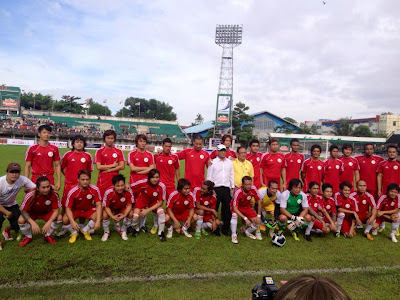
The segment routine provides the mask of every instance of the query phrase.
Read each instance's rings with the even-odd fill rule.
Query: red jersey
[[[175,175],[176,170],[180,168],[179,157],[175,154],[171,154],[173,153],[167,154],[162,153],[158,155],[153,156],[155,157],[155,161],[156,167],[160,172],[160,181],[168,188],[174,188],[175,186]]]
[[[313,209],[316,212],[320,211],[324,208],[322,196],[318,195],[315,196],[317,197],[313,197],[310,193],[307,193],[307,196],[309,208]]]
[[[399,163],[395,160],[391,161],[387,159],[380,162],[377,169],[377,172],[383,174],[382,181],[382,193],[386,193],[387,191],[387,186],[391,183],[395,183],[399,185],[400,183],[400,163]]]
[[[196,150],[193,148],[186,149],[176,154],[180,160],[185,160],[185,178],[190,181],[192,190],[196,187],[200,187],[204,181],[204,168],[208,166],[209,156],[208,152],[204,150]]]
[[[146,150],[143,152],[141,152],[136,149],[136,150],[129,152],[127,162],[128,166],[131,162],[134,166],[139,167],[150,167],[150,166],[155,164],[153,154],[150,152]],[[148,174],[138,174],[135,172],[130,171],[130,182],[131,184],[139,180],[146,179],[147,181]]]
[[[323,206],[328,213],[328,214],[332,214],[337,212],[336,208],[336,204],[334,199],[332,197],[328,199],[323,199]]]
[[[276,180],[280,186],[281,169],[285,167],[284,156],[282,153],[274,153],[268,152],[264,154],[263,155],[261,159],[260,167],[263,171],[263,182],[267,185],[270,180]]]
[[[195,205],[194,198],[192,193],[189,193],[189,195],[185,196],[177,191],[174,191],[169,197],[169,198],[167,202],[167,208],[173,209],[172,210],[172,212],[177,215],[181,215],[185,213],[187,211],[191,211],[189,210],[194,209]]]
[[[300,177],[300,173],[301,167],[304,161],[304,155],[300,153],[295,154],[291,152],[285,154],[285,160],[286,176],[286,180],[287,184],[291,179],[299,179]]]
[[[357,159],[353,157],[345,157],[343,156],[338,159],[341,160],[343,164],[343,171],[340,175],[339,179],[340,181],[339,182],[347,181],[352,184],[353,188],[354,186],[354,172],[361,169],[360,168],[359,163]]]
[[[149,184],[147,180],[141,180],[137,181],[131,185],[133,194],[138,196],[136,200],[140,200],[146,203],[149,207],[153,206],[156,202],[159,202],[165,200],[166,196],[166,189],[165,185],[161,182],[160,182],[155,186]]]
[[[361,155],[356,157],[359,163],[360,169],[359,174],[360,172],[360,180],[364,180],[367,184],[367,190],[370,191],[376,191],[377,189],[377,167],[380,162],[383,161],[383,158],[379,156],[375,155],[368,156],[364,155]]]
[[[388,195],[382,195],[379,199],[377,206],[377,209],[380,211],[388,211],[400,208],[400,193],[396,198],[392,199],[390,199],[386,196]]]
[[[340,192],[336,192],[338,193],[335,193],[335,202],[336,206],[349,210],[356,212],[358,212],[358,206],[357,202],[353,199],[349,197],[348,198],[344,198]]]
[[[107,148],[103,146],[103,147],[97,150],[95,156],[95,163],[99,162],[102,165],[111,165],[117,161],[118,162],[125,161],[124,156],[121,150],[115,147]],[[97,185],[102,192],[104,193],[108,188],[112,187],[112,177],[119,174],[119,172],[109,172],[99,171]]]
[[[376,207],[375,199],[374,198],[370,193],[366,192],[366,193],[362,195],[357,192],[354,192],[350,194],[349,198],[350,198],[357,202],[359,212],[362,213],[369,212],[369,208],[372,207],[370,208]]]
[[[129,204],[133,204],[134,202],[134,197],[132,193],[132,191],[125,191],[122,193],[117,193],[114,188],[109,188],[105,193],[103,199],[103,207],[108,207],[113,211],[119,211],[124,208]]]
[[[246,156],[246,159],[251,162],[253,166],[254,174],[253,183],[257,188],[258,189],[262,186],[261,181],[260,165],[262,154],[261,152],[257,152],[256,154],[252,154],[251,152],[248,152]]]
[[[96,202],[101,201],[101,198],[99,189],[96,185],[89,184],[88,189],[82,190],[78,185],[71,189],[67,196],[66,206],[74,210],[88,211],[96,208]]]
[[[26,194],[23,201],[21,205],[21,210],[24,211],[29,212],[37,216],[45,215],[54,210],[58,209],[61,205],[58,194],[53,192],[46,196],[40,195],[35,196],[36,192],[37,191],[33,191]]]
[[[237,158],[237,156],[236,152],[230,149],[226,151],[226,158],[230,158],[233,159]],[[216,149],[212,151],[210,155],[210,158],[213,159],[217,157],[218,149],[217,151]]]
[[[216,209],[216,205],[217,201],[216,197],[214,194],[208,195],[202,195],[201,193],[201,189],[199,188],[195,188],[193,192],[194,198],[195,203],[199,203],[201,205],[211,209]],[[209,213],[208,211],[204,213]]]
[[[322,177],[324,170],[324,163],[323,161],[319,159],[315,161],[311,158],[307,158],[303,163],[301,167],[301,172],[305,172],[305,180],[303,183],[303,190],[306,191],[308,190],[308,186],[312,181],[316,181],[317,183],[321,185]]]
[[[254,196],[255,201],[259,201],[260,200],[260,196],[256,187],[253,185],[250,190],[246,193],[241,186],[240,188],[239,188],[235,191],[232,202],[232,206],[236,206],[240,209],[247,208],[252,208],[251,205],[251,200]]]
[[[35,175],[39,176],[54,175],[54,162],[60,161],[60,156],[58,148],[56,146],[49,144],[43,148],[39,143],[29,147],[27,150],[25,160],[31,162],[32,174],[32,178],[34,174]]]
[[[332,185],[334,193],[339,191],[339,186],[340,182],[339,181],[340,175],[343,170],[343,162],[340,160],[335,158],[334,160],[333,160],[329,158],[324,161],[324,180],[323,178],[324,183],[328,183]],[[349,182],[353,185],[355,183],[351,182]]]
[[[65,153],[62,158],[61,163],[61,169],[64,170],[65,181],[65,185],[76,185],[78,182],[78,172],[83,169],[87,169],[89,172],[93,171],[93,162],[91,154],[87,152],[77,152],[72,150]]]

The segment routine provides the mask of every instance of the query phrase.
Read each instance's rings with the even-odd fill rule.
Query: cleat
[[[161,242],[166,242],[167,241],[164,231],[162,231],[160,235],[158,235],[159,238]]]
[[[237,235],[232,235],[231,241],[233,242],[231,243],[238,244],[238,242]]]
[[[373,237],[369,234],[371,233],[364,233],[364,236],[369,240],[373,240]]]
[[[213,234],[216,236],[221,236],[220,229],[220,227],[217,227],[215,230],[214,232],[213,230]]]
[[[143,232],[146,233],[150,233],[150,232],[147,227],[143,226],[139,229]]]
[[[60,237],[64,235],[68,232],[67,228],[63,227],[65,228],[63,228],[55,235],[58,237]]]
[[[138,236],[139,232],[139,231],[134,229],[131,234],[131,237],[136,238]]]
[[[259,226],[260,231],[261,230],[262,231],[266,231],[266,226],[262,224]]]
[[[78,233],[74,233],[70,235],[69,243],[75,243],[78,236]]]
[[[89,232],[85,232],[82,228],[81,230],[81,233],[84,235],[85,239],[89,241],[92,240],[92,239]]]
[[[190,233],[189,234],[187,230],[182,230],[182,232],[186,237],[191,238],[192,238],[192,235]]]
[[[201,232],[204,236],[208,236],[210,234],[203,228],[202,227]]]
[[[256,231],[256,234],[255,235],[257,240],[262,240],[262,238],[263,240],[262,235],[260,231]]]
[[[334,232],[333,234],[335,238],[340,238],[340,232]]]
[[[11,234],[10,228],[8,227],[6,227],[2,232],[2,234],[6,241],[12,241],[13,239],[12,235]]]
[[[110,235],[110,233],[108,232],[104,232],[103,237],[102,235],[101,241],[105,242],[106,241],[107,241]]]
[[[201,239],[201,233],[200,232],[196,232],[195,235],[196,240],[197,239]]]
[[[53,236],[51,235],[47,236],[46,237],[45,235],[44,240],[51,244],[56,244],[56,242]]]
[[[128,237],[126,231],[122,231],[122,229],[119,233],[122,239],[124,240],[128,240]]]
[[[270,229],[268,233],[268,235],[272,238],[273,237],[275,233],[274,229]]]
[[[23,235],[20,231],[16,239],[17,241],[21,241],[23,237]]]
[[[305,239],[309,242],[313,242],[312,241],[311,235],[305,235]]]
[[[157,232],[158,226],[153,226],[150,232],[152,233],[150,234],[156,234]]]
[[[297,233],[293,231],[291,231],[291,233],[293,237],[296,241],[300,241],[300,240]]]
[[[363,229],[363,225],[358,225],[357,224],[356,229]]]
[[[24,238],[19,244],[20,247],[24,247],[25,246],[31,242],[32,242],[33,239],[28,237],[24,237]]]
[[[396,238],[397,237],[400,236],[400,233],[398,228],[395,233]]]
[[[173,229],[168,229],[167,236],[165,237],[169,238],[172,238],[173,234]]]
[[[131,226],[129,226],[126,231],[127,231],[127,234],[131,234],[134,230],[135,229]]]
[[[390,238],[392,242],[397,243],[398,241],[396,237],[394,236],[396,235],[391,235]]]
[[[271,220],[265,223],[265,225],[270,229],[275,229],[277,227],[277,223],[275,221]]]
[[[94,234],[95,232],[95,230],[93,229],[91,229],[87,232],[90,234]]]
[[[381,227],[380,227],[378,231],[380,233],[384,231],[385,230],[385,226]],[[381,223],[381,225],[382,225],[382,224]]]
[[[376,229],[372,231],[372,235],[376,236],[377,234],[378,236],[378,229]]]
[[[245,233],[247,234],[245,235],[251,239],[256,239],[256,238],[253,234],[249,233]]]

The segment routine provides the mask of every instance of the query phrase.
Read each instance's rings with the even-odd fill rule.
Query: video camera
[[[272,276],[264,276],[263,278],[263,282],[264,283],[255,285],[252,290],[252,299],[268,300],[273,299],[278,290],[277,286],[274,283]]]

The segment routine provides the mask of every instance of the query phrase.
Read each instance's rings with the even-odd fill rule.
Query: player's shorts
[[[77,210],[72,210],[72,213],[74,217],[74,219],[80,218],[84,218],[88,220],[89,220],[91,216],[95,213],[96,213],[96,209],[94,208],[87,211]]]
[[[314,228],[322,230],[323,228],[324,227],[322,222],[318,220],[315,220],[314,223],[313,229]]]
[[[77,185],[65,185],[64,188],[62,197],[61,202],[62,207],[64,208],[66,206],[66,202],[68,194],[71,189]]]
[[[212,220],[214,214],[212,212],[208,211],[204,211],[203,223],[204,222],[208,222]]]
[[[157,201],[150,203],[149,203],[145,201],[140,198],[138,198],[135,203],[134,205],[134,209],[142,209],[151,207],[158,203]],[[151,212],[156,213],[157,211],[156,209]]]
[[[371,194],[374,198],[375,199],[379,199],[378,195],[377,194],[377,189],[373,190],[367,189],[367,192]]]
[[[369,212],[360,212],[359,214],[358,212],[359,219],[360,219],[362,223],[366,223],[369,218]]]
[[[178,214],[174,213],[175,218],[179,221],[184,222],[186,222],[189,216],[190,211],[186,210],[188,211],[182,212],[184,213]],[[203,220],[204,222],[204,219]]]
[[[238,207],[238,210],[249,219],[252,219],[257,217],[257,215],[255,211],[250,207]]]
[[[384,217],[378,217],[377,219],[376,217],[375,223],[379,225],[385,222],[393,223],[392,222],[390,218],[389,219]]]
[[[46,214],[42,215],[37,215],[33,213],[29,213],[30,218],[34,220],[40,219],[45,221],[47,222],[49,220],[53,213],[53,211],[51,211]]]
[[[114,209],[110,208],[114,216],[115,215],[119,214],[122,213],[120,214],[124,213],[125,209],[126,211],[127,206],[125,206],[119,209]],[[103,207],[103,210],[105,210],[105,207]]]
[[[98,180],[96,185],[99,189],[100,191],[101,199],[103,198],[104,194],[108,189],[113,187],[112,180],[113,176],[118,175],[118,172],[107,173],[101,172],[98,176]]]
[[[48,178],[50,182],[51,185],[54,185],[54,175],[52,174],[38,174],[34,173],[33,175],[32,173],[31,181],[36,184],[36,180],[40,177],[43,177],[44,176]]]
[[[344,219],[342,224],[341,231],[342,233],[346,233],[350,231],[351,225],[352,225],[353,215],[349,215],[347,213]]]
[[[174,186],[168,186],[170,187],[166,187],[166,199],[168,199],[170,194],[174,192],[176,189]]]

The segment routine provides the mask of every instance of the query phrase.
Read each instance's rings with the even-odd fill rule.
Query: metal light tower
[[[233,91],[233,49],[242,43],[242,37],[243,25],[217,25],[216,32],[215,43],[223,48],[220,72],[218,94],[216,114],[214,133],[214,137],[220,136],[223,130],[228,131],[232,134],[232,117],[233,97],[232,99]]]

